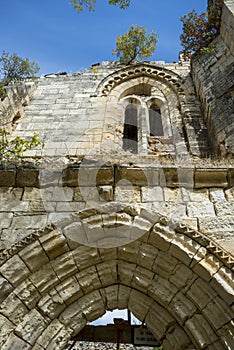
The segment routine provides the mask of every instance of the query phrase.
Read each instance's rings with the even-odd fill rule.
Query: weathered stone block
[[[196,254],[198,249],[199,249],[200,245],[190,238],[182,234],[176,233],[171,243],[170,249],[169,250],[169,254],[173,255],[175,257],[179,260],[186,265],[189,265],[192,260]]]
[[[221,299],[222,298],[217,297],[210,301],[207,305],[203,310],[203,312],[210,324],[213,325],[214,329],[219,329],[233,319],[233,315],[227,304]]]
[[[132,242],[132,243],[125,246],[121,247],[118,248],[118,257],[119,259],[124,260],[130,262],[135,262],[137,258],[139,250],[141,245],[139,241],[134,241],[136,242]]]
[[[189,193],[190,200],[193,202],[209,202],[209,193],[208,189],[196,190],[195,188],[194,190],[190,190]],[[195,204],[199,205],[198,203]]]
[[[40,185],[39,175],[39,171],[38,169],[20,168],[19,168],[17,172],[16,182],[18,187],[39,187]]]
[[[185,265],[180,263],[181,264],[177,264],[171,274],[169,281],[173,283],[177,288],[181,290],[183,288],[184,288],[190,284],[193,278],[196,278],[190,268]]]
[[[132,280],[131,283],[132,287],[136,289],[145,293],[147,293],[148,288],[153,278],[154,274],[151,270],[150,272],[149,270],[139,266],[137,266],[133,274]]]
[[[68,305],[72,303],[83,295],[83,292],[80,285],[77,280],[75,276],[71,277],[70,277],[63,281],[58,285],[55,288],[64,301],[65,301],[66,305]]]
[[[150,232],[148,242],[157,248],[161,250],[166,251],[168,250],[170,246],[170,242],[171,242],[174,236],[174,232],[166,229],[159,224],[155,224],[152,231]]]
[[[45,348],[47,349],[50,343],[53,338],[64,326],[56,319],[54,320],[53,320],[43,332],[39,338],[38,337],[37,344],[39,344],[44,350]]]
[[[115,193],[114,200],[117,202],[133,203],[137,203],[141,202],[141,196],[140,187],[134,186],[126,186],[122,186],[122,180],[121,182],[121,186],[120,183],[116,187],[114,193]]]
[[[137,264],[138,264],[143,267],[147,268],[151,270],[154,263],[154,261],[158,253],[158,249],[148,244],[142,243],[138,249]]]
[[[96,248],[84,246],[79,246],[81,247],[76,248],[72,253],[75,261],[77,265],[79,270],[82,270],[90,266],[92,266],[101,262],[100,255],[99,257],[98,251]]]
[[[216,273],[212,276],[211,285],[217,292],[227,303],[231,305],[233,303],[234,295],[234,275],[233,271],[224,266],[221,266],[219,270],[214,272]]]
[[[100,186],[99,188],[100,200],[107,201],[112,201],[113,199],[113,187],[111,186]]]
[[[81,186],[88,186],[109,185],[113,185],[114,175],[114,171],[112,167],[107,168],[89,167],[83,166],[80,168],[67,168],[64,175],[64,183],[68,186],[74,187]]]
[[[34,344],[36,340],[42,332],[44,329],[46,325],[46,321],[38,311],[34,309],[27,314],[22,321],[15,329],[15,333],[23,339],[32,345]]]
[[[228,183],[229,187],[233,187],[234,185],[234,169],[232,168],[228,170]]]
[[[23,201],[21,201],[17,199],[13,200],[11,200],[3,201],[1,203],[0,212],[27,212],[29,207],[29,202]]]
[[[139,320],[144,321],[149,311],[150,313],[150,308],[153,302],[151,298],[149,298],[144,292],[144,294],[136,290],[132,289],[130,295],[129,299],[128,308]]]
[[[167,306],[178,291],[178,289],[171,283],[167,280],[166,279],[156,275],[152,281],[151,282],[148,288],[148,295],[150,296],[161,305]]]
[[[71,249],[73,249],[79,246],[80,246],[80,244],[87,242],[87,238],[86,233],[84,229],[83,225],[81,221],[75,221],[65,227],[64,226],[63,233],[65,237],[70,248]]]
[[[42,192],[43,190],[39,188],[31,187],[25,187],[24,190],[22,199],[26,201],[29,200],[38,201],[42,199],[43,194]]]
[[[9,228],[11,224],[13,216],[13,213],[0,213],[0,228]]]
[[[166,252],[162,251],[160,251],[156,257],[152,269],[156,274],[167,279],[169,279],[169,278],[171,274],[178,262],[178,259],[177,259]]]
[[[87,322],[87,320],[84,315],[80,305],[79,306],[78,302],[75,302],[70,305],[63,311],[59,317],[59,321],[67,328],[70,328],[74,330],[74,334],[76,334],[84,327]]]
[[[23,340],[19,337],[13,334],[11,334],[8,338],[7,340],[1,348],[1,350],[17,349],[18,350],[27,350],[31,349],[31,345],[27,343],[27,342]]]
[[[97,289],[100,289],[102,285],[101,284],[98,274],[98,273],[95,267],[91,267],[87,269],[76,274],[76,277],[80,286],[81,286],[83,292],[86,294],[93,291]]]
[[[30,281],[34,284],[40,293],[46,292],[47,290],[51,288],[59,282],[59,280],[57,276],[49,263],[45,265],[44,265],[37,271],[33,273],[29,276]]]
[[[30,272],[28,268],[23,261],[18,255],[14,255],[13,257],[6,261],[6,263],[0,267],[0,271],[5,278],[11,283],[15,286],[17,285],[27,277],[30,273]]]
[[[36,242],[33,242],[28,246],[19,252],[19,255],[31,271],[36,271],[39,267],[43,265],[49,261],[49,259],[42,247],[38,241],[34,241]]]
[[[4,300],[13,289],[13,287],[6,279],[1,276],[0,277],[0,303]]]
[[[149,185],[148,182],[147,176],[147,172],[144,171],[144,169],[137,167],[117,167],[116,172],[116,182],[117,184],[120,180],[122,184],[123,183],[124,183],[123,179],[124,180],[128,182],[125,182],[129,184],[129,182],[134,186],[145,186]]]
[[[38,301],[41,297],[37,289],[32,283],[29,279],[24,280],[19,286],[15,288],[14,292],[23,303],[30,309],[32,309],[36,305]]]
[[[159,186],[155,186],[157,187],[142,187],[141,192],[142,190],[142,202],[155,202],[160,201],[158,202],[164,201],[163,189]]]
[[[100,294],[99,291],[94,291],[84,296],[79,299],[78,303],[80,306],[86,318],[89,322],[91,322],[102,316],[105,312],[105,306]]]
[[[16,180],[16,170],[12,169],[13,170],[8,169],[4,170],[5,169],[0,169],[0,187],[8,187],[15,186]]]
[[[106,305],[106,309],[109,310],[114,310],[118,308],[118,295],[119,287],[118,285],[114,285],[112,286],[111,286],[104,288],[100,291],[102,296],[102,299],[105,300]]]
[[[131,263],[124,262],[120,260],[119,262],[118,260],[118,272],[120,284],[121,283],[125,285],[130,286],[131,284],[131,279],[132,281],[134,270],[135,272],[136,265]]]
[[[210,196],[212,202],[218,204],[216,203],[226,202],[225,194],[223,189],[218,188],[214,188],[209,190]]]
[[[187,204],[187,208],[188,216],[193,217],[210,217],[215,216],[214,206],[213,203],[206,201],[202,201],[204,202],[200,202],[192,203],[192,202]]]
[[[226,346],[229,347],[231,350],[234,346],[234,322],[232,319],[231,321],[220,329],[218,331],[219,336],[223,343],[228,345]]]
[[[192,348],[191,343],[190,345],[190,340],[185,332],[181,327],[176,326],[173,331],[167,334],[165,340],[163,340],[163,347],[165,347],[165,349],[171,349],[175,350],[188,349]]]
[[[227,173],[227,169],[218,169],[218,168],[213,170],[211,169],[197,169],[199,168],[195,169],[195,188],[219,187],[223,188],[228,187]]]
[[[166,309],[161,306],[155,302],[151,305],[150,310],[146,317],[145,321],[147,325],[147,328],[155,335],[158,340],[161,340],[165,335],[168,329],[175,325],[175,321],[173,318]]]
[[[41,229],[45,227],[47,222],[47,215],[21,215],[19,216],[14,216],[11,227],[13,229],[22,229],[20,228],[29,229]]]
[[[183,294],[179,291],[175,296],[170,303],[168,307],[168,311],[172,313],[177,320],[182,327],[184,323],[187,319],[188,319],[195,313],[197,309],[195,305]]]
[[[207,281],[211,281],[210,280],[215,273],[219,270],[222,265],[220,261],[217,258],[210,254],[206,256],[195,265],[194,264],[193,270],[202,278]]]
[[[61,281],[71,275],[75,274],[78,270],[76,265],[73,259],[72,253],[71,252],[67,252],[51,261],[51,265],[53,268],[57,276],[58,276]]]
[[[99,278],[103,287],[117,283],[117,266],[115,261],[108,261],[97,265],[96,266],[98,273]]]
[[[39,238],[43,248],[50,259],[53,259],[58,256],[68,251],[69,249],[67,245],[66,240],[62,233],[58,230],[54,230]]]
[[[2,349],[3,344],[7,341],[7,339],[10,334],[14,329],[15,326],[7,318],[2,315],[0,315],[0,348]]]
[[[186,294],[192,301],[194,303],[201,309],[202,309],[211,301],[216,297],[217,293],[212,287],[199,277],[191,286],[189,290],[188,290]]]
[[[201,217],[198,219],[200,230],[200,232],[216,236],[218,238],[227,235],[229,236],[233,234],[234,230],[234,220],[233,216],[228,216],[226,217]]]
[[[195,315],[185,322],[185,329],[186,327],[188,333],[190,333],[193,337],[195,343],[198,348],[204,348],[215,341],[218,340],[213,330],[209,324],[204,317],[200,314],[195,314]]]
[[[0,310],[1,314],[7,317],[15,325],[19,324],[22,320],[24,316],[28,311],[27,307],[23,304],[15,294],[11,293],[1,304],[0,306]]]
[[[55,318],[66,308],[66,304],[65,304],[63,299],[59,294],[55,288],[53,288],[47,293],[42,297],[38,303],[38,307],[40,311],[41,310],[43,314],[51,319]]]
[[[124,309],[128,307],[128,303],[130,295],[131,290],[132,289],[122,284],[119,285],[118,300],[118,309]]]

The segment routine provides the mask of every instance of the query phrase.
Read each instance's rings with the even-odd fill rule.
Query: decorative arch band
[[[133,78],[140,77],[147,77],[164,82],[172,88],[176,93],[180,95],[184,95],[185,93],[183,86],[184,80],[178,75],[174,72],[165,68],[158,66],[150,64],[143,63],[139,63],[139,64],[128,66],[124,68],[120,69],[109,75],[104,79],[101,82],[98,86],[96,92],[96,96],[107,96],[113,88],[114,88],[118,85],[123,83]]]

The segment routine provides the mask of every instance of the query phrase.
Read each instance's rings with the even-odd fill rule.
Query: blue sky
[[[111,53],[115,46],[116,36],[127,32],[131,24],[135,24],[146,27],[148,32],[155,30],[158,34],[158,46],[151,60],[171,62],[178,60],[178,53],[181,49],[179,41],[182,25],[180,21],[180,17],[194,8],[198,13],[206,10],[207,0],[132,0],[131,6],[126,10],[121,10],[116,6],[108,6],[108,0],[97,0],[96,11],[89,13],[88,11],[78,14],[69,3],[69,0],[0,0],[0,53],[4,50],[10,53],[16,53],[21,57],[36,61],[41,68],[39,74],[45,74],[63,72],[74,73],[90,67],[93,63],[116,59]]]

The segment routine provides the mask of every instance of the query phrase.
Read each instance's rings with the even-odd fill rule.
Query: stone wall
[[[16,127],[16,123],[19,118],[23,114],[24,108],[28,103],[34,92],[36,88],[36,84],[33,82],[28,81],[28,82],[19,83],[5,87],[7,93],[7,97],[2,101],[0,101],[0,127],[10,131]]]
[[[52,75],[41,78],[28,106],[23,106],[20,119],[12,135],[26,138],[37,132],[45,144],[44,149],[31,150],[25,153],[21,164],[2,165],[0,172],[0,350],[62,350],[86,324],[102,316],[106,310],[129,309],[140,321],[144,322],[166,350],[204,349],[209,350],[234,348],[233,311],[234,285],[233,281],[234,251],[234,168],[231,160],[213,159],[200,102],[195,90],[189,67],[183,63],[148,62],[125,67],[115,63],[104,62],[75,75]],[[214,68],[213,75],[204,72],[204,61],[199,68],[193,60],[193,77],[206,111],[206,121],[212,137],[219,135],[217,129],[221,121],[225,130],[229,127],[222,120],[228,116],[230,106],[225,104],[226,99],[231,102],[233,97],[225,89],[231,87],[220,79],[221,63],[225,80],[232,61],[230,50],[226,49],[224,58],[223,49],[228,43],[218,37],[216,52],[220,52],[219,59],[210,56],[206,66]],[[137,100],[138,146],[136,155],[123,148],[123,134],[125,119],[125,107]],[[152,101],[159,103],[162,113],[164,136],[155,138],[163,147],[149,147],[149,106]],[[219,97],[211,84],[213,79],[217,79],[225,93]],[[10,122],[15,114],[6,112],[6,123]],[[234,137],[226,134],[227,145],[231,145]],[[213,113],[219,102],[220,114]]]
[[[77,214],[73,212],[60,216],[59,229],[51,225],[41,230],[37,230],[2,252],[0,262],[1,303],[0,308],[0,345],[2,350],[16,349],[21,350],[62,350],[71,338],[77,334],[86,324],[102,316],[106,310],[129,309],[140,321],[145,322],[148,328],[162,344],[165,350],[214,349],[229,349],[233,347],[233,300],[234,290],[232,269],[233,259],[209,239],[197,231],[180,224],[176,224],[154,210],[140,208],[135,205],[110,202],[99,207],[90,207]],[[39,190],[26,190],[23,203],[39,198]],[[35,227],[42,222],[41,216],[37,222],[32,211],[24,224]],[[199,192],[194,194],[193,210],[200,206],[196,204],[208,194]],[[13,223],[24,231],[22,217],[19,212]],[[80,243],[88,236],[99,247]],[[121,238],[131,238],[129,244],[121,244]],[[219,196],[221,192],[212,191],[212,198]],[[167,196],[172,197],[173,193],[168,191]],[[15,197],[19,196],[19,191],[15,191]]]
[[[213,145],[217,152],[224,156],[231,156],[234,152],[234,143],[233,139],[234,129],[234,48],[234,2],[228,0],[223,3],[221,23],[220,34],[214,41],[215,48],[215,52],[211,54],[196,55],[192,60],[192,73],[198,95],[200,96],[204,112],[205,120]]]
[[[139,155],[145,155],[149,153],[147,142],[147,138],[149,134],[148,125],[148,110],[147,103],[152,99],[160,100],[163,104],[165,137],[158,140],[165,149],[164,153],[170,156],[171,144],[175,147],[175,154],[183,155],[188,154],[198,156],[210,154],[209,139],[201,111],[200,104],[195,93],[188,66],[179,64],[166,64],[162,62],[142,63],[125,67],[115,63],[105,62],[101,65],[93,67],[80,74],[60,76],[56,75],[42,77],[30,103],[25,109],[24,113],[18,124],[17,129],[13,135],[26,138],[36,132],[45,143],[44,151],[29,151],[25,156],[58,156],[63,157],[70,156],[77,157],[100,153],[99,149],[108,156],[110,147],[117,158],[122,154],[123,159],[126,158],[126,152],[122,152],[124,120],[124,111],[126,103],[132,98],[137,98],[140,104],[142,116],[139,126]],[[137,90],[137,86],[143,86],[145,90],[144,95]],[[160,156],[160,148],[153,153]]]
[[[0,225],[1,232],[0,247],[2,251],[23,238],[27,237],[35,230],[42,229],[50,223],[58,225],[60,221],[66,220],[67,215],[90,208],[94,208],[113,202],[124,206],[135,205],[138,211],[142,209],[155,211],[155,215],[165,215],[174,222],[184,224],[191,228],[200,232],[217,243],[225,250],[230,253],[234,254],[234,221],[233,217],[234,205],[233,179],[234,173],[233,168],[221,166],[185,168],[148,166],[144,165],[124,166],[105,166],[99,167],[95,164],[84,168],[72,166],[61,171],[53,172],[43,169],[31,169],[25,168],[0,170],[0,180],[4,186],[0,188],[0,198],[1,202],[0,215],[1,220]],[[90,240],[82,242],[96,246],[95,236],[91,235]],[[100,240],[105,237],[96,236]]]

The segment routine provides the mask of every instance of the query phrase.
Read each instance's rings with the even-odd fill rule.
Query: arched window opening
[[[138,116],[137,105],[131,103],[126,107],[125,112],[124,128],[123,135],[123,149],[129,151],[133,153],[138,153]]]
[[[123,310],[116,309],[112,311],[107,311],[104,316],[86,325],[77,335],[73,336],[65,350],[74,350],[78,348],[84,348],[86,349],[95,347],[96,348],[102,347],[105,342],[106,348],[111,349],[115,348],[120,349],[128,349],[130,345],[132,349],[134,347],[141,348],[147,344],[147,349],[152,350],[162,345],[160,343],[148,329],[145,324],[138,319],[127,309]]]
[[[164,136],[164,134],[162,122],[161,112],[160,108],[156,105],[152,105],[149,109],[149,122],[150,136]]]

